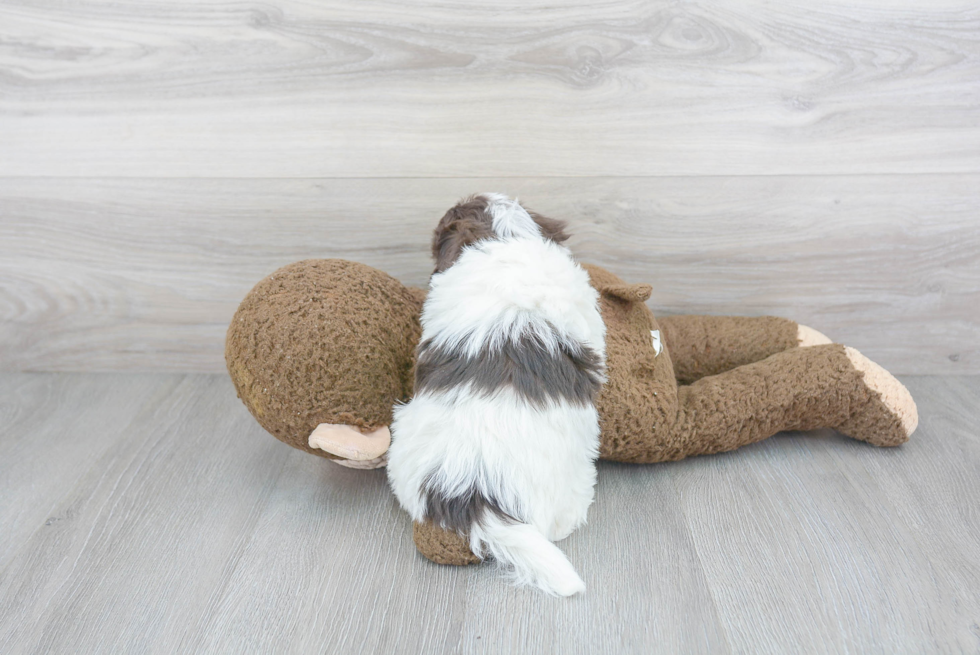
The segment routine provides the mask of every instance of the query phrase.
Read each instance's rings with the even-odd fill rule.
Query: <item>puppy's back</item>
[[[451,269],[432,277],[428,296],[421,317],[423,327],[422,344],[431,343],[474,355],[482,348],[500,348],[506,338],[516,342],[531,336],[547,345],[550,351],[557,350],[559,338],[592,349],[604,356],[604,325],[597,309],[598,293],[591,287],[587,272],[572,261],[566,249],[552,242],[538,238],[512,238],[481,241],[465,249]]]
[[[547,219],[535,219],[521,209],[496,201],[497,212],[466,207],[440,226],[433,244],[438,264],[422,314],[423,336],[418,350],[415,396],[408,405],[396,408],[388,472],[395,495],[416,520],[430,520],[444,528],[470,534],[473,552],[489,552],[512,568],[516,578],[559,594],[576,593],[583,585],[563,555],[548,541],[560,538],[582,523],[593,496],[598,441],[598,420],[593,403],[604,373],[604,327],[587,273],[572,261],[568,251],[546,236]]]

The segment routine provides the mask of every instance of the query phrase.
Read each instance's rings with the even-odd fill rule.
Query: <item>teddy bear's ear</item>
[[[652,293],[652,286],[647,284],[622,284],[620,285],[611,285],[601,288],[601,292],[624,301],[631,302],[644,302],[649,299]]]

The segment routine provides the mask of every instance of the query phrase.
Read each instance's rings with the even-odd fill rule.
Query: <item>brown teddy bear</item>
[[[779,317],[672,316],[657,321],[645,303],[652,291],[648,284],[629,284],[602,268],[585,264],[593,285],[601,294],[601,312],[606,325],[607,381],[598,397],[602,459],[634,463],[653,463],[731,450],[787,430],[829,428],[879,447],[905,443],[917,426],[917,410],[911,395],[897,379],[854,349],[834,343],[816,331]],[[226,363],[240,398],[264,428],[286,444],[355,468],[383,467],[393,406],[412,396],[415,348],[421,335],[420,316],[425,293],[366,265],[342,260],[307,260],[285,266],[257,284],[242,302],[226,334]],[[426,523],[413,526],[417,549],[431,560],[449,565],[477,562],[464,538]]]

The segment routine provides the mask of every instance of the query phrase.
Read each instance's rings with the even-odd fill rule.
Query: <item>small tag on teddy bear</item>
[[[651,330],[652,341],[653,347],[655,351],[655,356],[659,356],[663,349],[660,330]]]

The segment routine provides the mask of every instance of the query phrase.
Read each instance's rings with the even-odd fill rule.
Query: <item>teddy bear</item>
[[[649,284],[630,284],[599,266],[583,264],[600,296],[600,311],[606,327],[606,380],[596,400],[601,430],[600,458],[642,465],[722,452],[765,439],[781,431],[829,428],[876,446],[897,446],[908,440],[918,424],[917,408],[907,389],[887,371],[852,348],[835,343],[811,328],[778,317],[672,316],[656,319],[646,303],[653,291]],[[406,286],[384,272],[359,263],[337,259],[311,260],[289,264],[260,281],[242,301],[228,329],[225,352],[227,367],[241,401],[268,432],[289,445],[356,469],[384,466],[393,406],[412,397],[416,348],[421,334],[420,316],[426,291]],[[412,536],[419,551],[433,562],[459,565],[477,563],[465,537],[430,524],[415,523]]]

